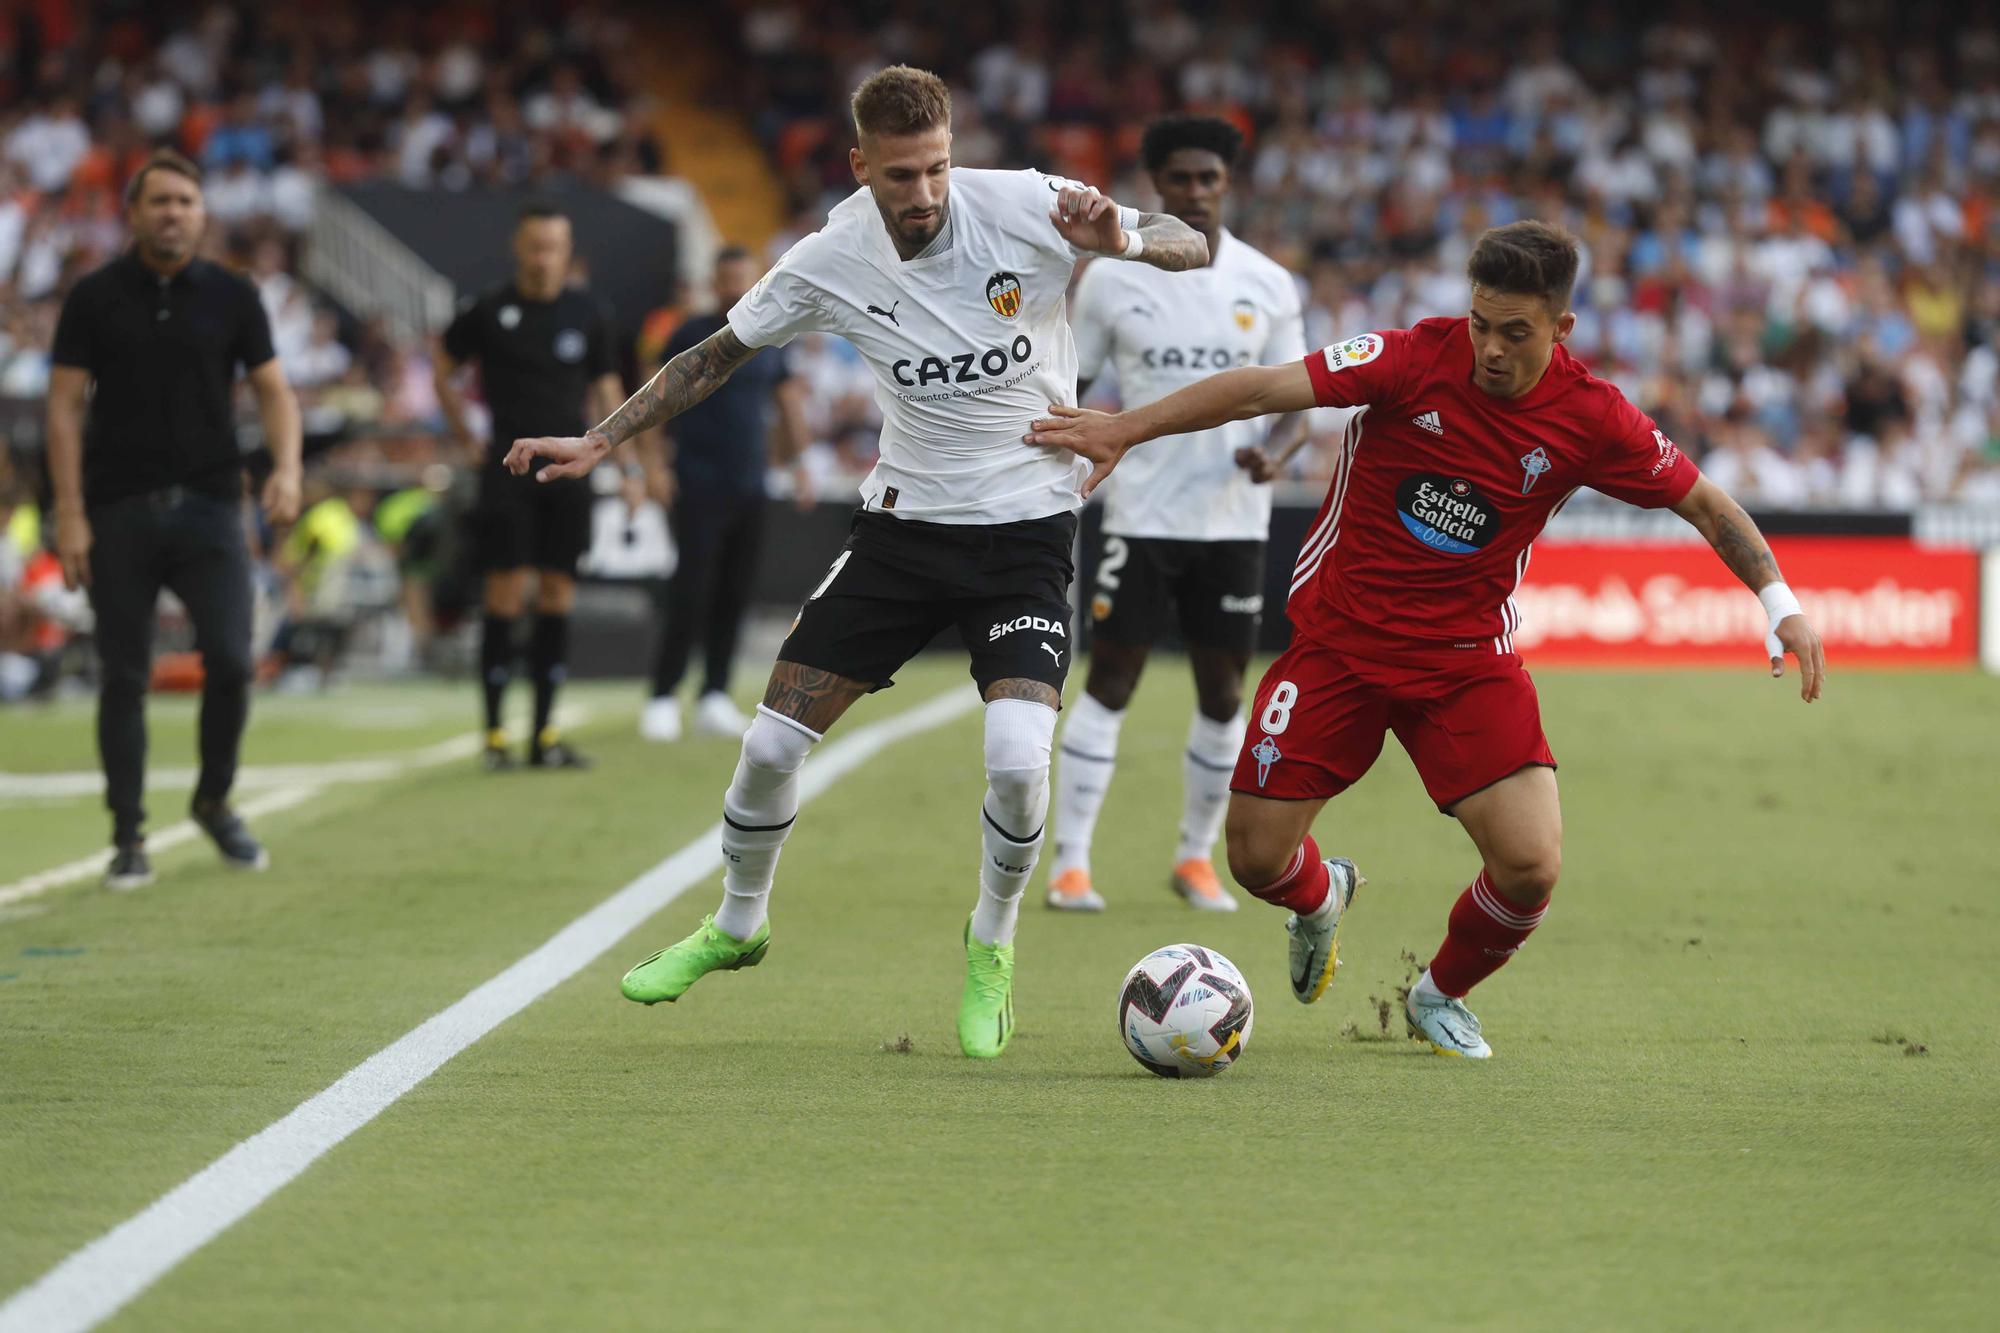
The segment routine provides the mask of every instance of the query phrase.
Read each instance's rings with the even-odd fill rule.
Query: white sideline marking
[[[107,851],[98,852],[29,876],[0,888],[0,907],[20,901],[63,885],[103,874],[111,857]],[[321,794],[322,788],[316,784],[278,788],[248,799],[236,807],[241,816],[253,818],[298,806]],[[193,820],[183,820],[145,838],[149,854],[168,850],[195,839],[201,832]]]
[[[238,769],[236,789],[387,780],[415,768],[451,762],[478,754],[483,744],[484,732],[465,732],[408,752],[310,764],[244,766]],[[39,799],[96,796],[103,794],[106,779],[99,769],[42,773],[0,771],[0,799]],[[191,766],[149,768],[144,777],[147,791],[192,789],[199,771]],[[565,730],[579,728],[592,718],[596,710],[584,704],[561,704],[556,711],[556,723]]]
[[[457,1054],[570,977],[721,865],[719,823],[566,926],[531,953],[360,1064],[281,1119],[235,1147],[134,1216],[80,1249],[0,1305],[0,1333],[81,1333],[112,1315],[190,1255],[215,1238]],[[978,706],[978,694],[961,686],[826,745],[801,773],[801,804],[810,801],[894,742],[947,723]]]
[[[389,780],[419,769],[466,759],[478,754],[484,742],[481,733],[464,733],[401,755],[302,765],[253,766],[238,770],[238,789],[275,788],[262,795],[244,800],[237,809],[247,819],[291,808],[317,797],[327,785]],[[105,781],[101,771],[40,774],[0,773],[0,796],[77,796],[101,794]],[[0,886],[0,907],[104,872],[111,852],[101,851]],[[188,819],[146,836],[148,853],[169,850],[193,839],[200,830]],[[192,767],[149,771],[146,776],[147,791],[193,787],[197,771]],[[559,725],[574,728],[592,715],[589,708],[563,706],[556,711]]]
[[[430,766],[476,755],[483,744],[480,734],[465,733],[404,754],[306,764],[242,766],[237,773],[237,790],[287,786],[304,782],[318,784],[379,781],[399,775],[411,768]],[[102,772],[93,770],[44,773],[0,772],[0,798],[33,799],[92,797],[101,795],[106,784]],[[191,765],[148,770],[145,779],[147,791],[184,790],[194,787],[199,771]]]

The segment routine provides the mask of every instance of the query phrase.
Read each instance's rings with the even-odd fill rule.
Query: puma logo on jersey
[[[900,306],[900,300],[897,300],[887,310],[872,304],[866,306],[867,313],[885,318],[893,325],[900,328],[900,324],[896,317],[895,311]]]
[[[1039,646],[1045,651],[1050,653],[1055,664],[1059,669],[1062,663],[1062,654],[1046,641],[1042,641]]]
[[[1427,411],[1413,418],[1413,424],[1437,436],[1442,437],[1444,432],[1439,412],[1433,411]]]

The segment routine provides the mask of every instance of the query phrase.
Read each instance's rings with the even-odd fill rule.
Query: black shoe
[[[220,802],[210,804],[198,801],[190,810],[191,817],[213,841],[226,864],[237,869],[259,871],[266,869],[269,863],[268,851],[251,834],[236,813]]]
[[[565,741],[557,739],[544,746],[538,741],[531,746],[528,762],[531,767],[551,769],[587,769],[591,767],[591,761],[568,745]]]
[[[113,890],[127,891],[150,886],[156,879],[142,841],[115,846],[113,856],[102,879],[103,887]]]
[[[482,767],[488,772],[500,772],[510,770],[516,767],[516,762],[505,745],[488,743],[483,749],[481,757]]]

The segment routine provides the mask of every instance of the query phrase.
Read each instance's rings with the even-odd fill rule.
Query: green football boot
[[[962,1051],[971,1058],[990,1059],[999,1056],[1008,1044],[1015,1026],[1011,992],[1015,950],[1011,944],[990,947],[973,938],[969,918],[964,937],[967,956],[967,977],[958,1012],[958,1035]]]
[[[676,1001],[698,979],[711,971],[739,969],[758,965],[768,951],[770,934],[768,920],[748,939],[740,941],[715,927],[713,915],[704,918],[700,927],[685,939],[656,953],[628,971],[622,979],[621,990],[626,998],[644,1004]]]

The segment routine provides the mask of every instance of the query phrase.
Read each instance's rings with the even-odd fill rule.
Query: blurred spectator
[[[43,391],[53,307],[75,277],[107,261],[121,243],[122,188],[133,166],[156,145],[184,148],[204,163],[211,228],[203,253],[248,267],[263,295],[282,359],[320,389],[319,402],[343,428],[437,424],[426,368],[408,347],[367,345],[366,328],[313,317],[314,298],[300,279],[302,246],[322,184],[376,176],[419,186],[519,185],[565,170],[607,185],[617,171],[657,169],[662,156],[650,130],[651,111],[631,73],[629,32],[593,5],[537,0],[511,8],[504,24],[473,8],[447,20],[355,0],[335,0],[282,15],[229,0],[147,13],[142,24],[84,25],[69,46],[42,52],[40,92],[27,103],[0,107],[0,397],[33,397]]]
[[[1752,503],[1906,505],[1990,490],[1986,427],[2000,364],[1992,349],[2000,307],[2000,44],[1889,6],[1836,6],[1807,31],[1754,8],[1691,0],[1664,13],[1591,3],[1500,0],[1468,10],[1431,0],[1324,5],[1153,6],[1139,22],[1126,12],[1001,3],[990,17],[910,34],[918,11],[894,0],[860,13],[801,0],[763,0],[740,8],[743,110],[766,137],[795,215],[774,250],[812,229],[853,186],[846,164],[845,102],[859,69],[904,56],[938,70],[959,90],[960,163],[1070,170],[1121,196],[1142,192],[1133,170],[1138,130],[1170,100],[1236,118],[1252,139],[1232,227],[1268,253],[1293,256],[1314,341],[1464,310],[1463,258],[1480,228],[1535,214],[1571,227],[1586,243],[1571,350],[1673,426],[1684,449],[1735,477]],[[851,443],[808,450],[821,486],[840,485],[868,456]],[[828,417],[832,388],[815,390],[809,417]]]

